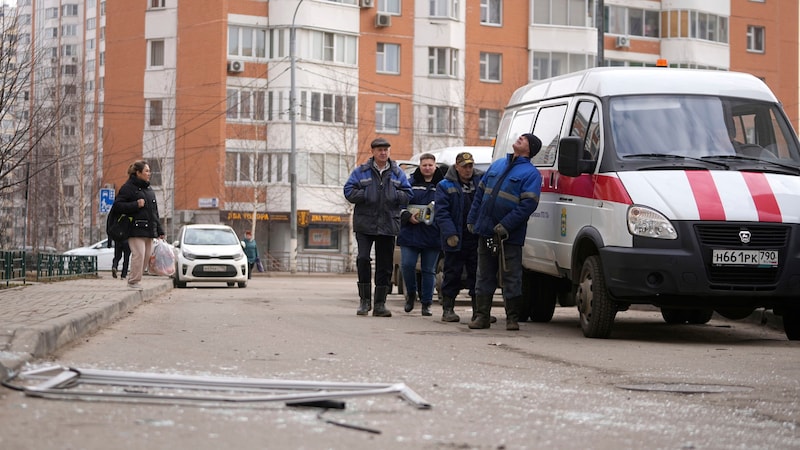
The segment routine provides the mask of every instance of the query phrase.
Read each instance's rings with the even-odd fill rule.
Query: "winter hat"
[[[533,158],[541,150],[542,144],[539,138],[534,135],[530,133],[526,133],[521,136],[525,136],[529,143],[529,148],[530,156],[528,157]]]

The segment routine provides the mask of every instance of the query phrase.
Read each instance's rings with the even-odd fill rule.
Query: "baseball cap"
[[[468,152],[460,152],[456,157],[456,164],[460,166],[464,166],[468,164],[474,164],[474,159],[472,154]]]

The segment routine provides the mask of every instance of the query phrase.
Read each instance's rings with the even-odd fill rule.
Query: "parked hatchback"
[[[243,289],[247,286],[248,270],[248,263],[240,241],[234,230],[227,225],[209,224],[192,224],[183,226],[179,231],[178,240],[174,242],[176,257],[176,268],[173,278],[173,283],[176,288],[185,288],[188,282],[225,282],[230,288],[236,284]]]

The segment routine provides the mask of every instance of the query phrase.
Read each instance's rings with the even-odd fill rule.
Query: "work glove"
[[[446,241],[449,247],[455,247],[457,246],[459,241],[459,237],[456,235],[452,235],[448,237]]]
[[[474,225],[472,224],[467,224],[467,229],[470,233],[475,234],[474,227]]]
[[[508,236],[508,233],[504,226],[500,223],[498,223],[493,229],[494,233],[501,238],[504,238]]]

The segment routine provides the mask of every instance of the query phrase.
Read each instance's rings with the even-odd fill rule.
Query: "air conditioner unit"
[[[618,36],[616,39],[616,47],[619,48],[629,48],[630,46],[630,38],[627,36]]]
[[[374,6],[375,0],[360,0],[359,3],[361,8],[371,8]]]
[[[242,61],[235,60],[233,61],[229,61],[227,65],[227,71],[229,72],[236,73],[240,73],[244,71],[244,62]]]
[[[383,27],[387,27],[391,26],[391,15],[385,14],[377,14],[376,17],[375,22],[375,26],[379,28]]]

